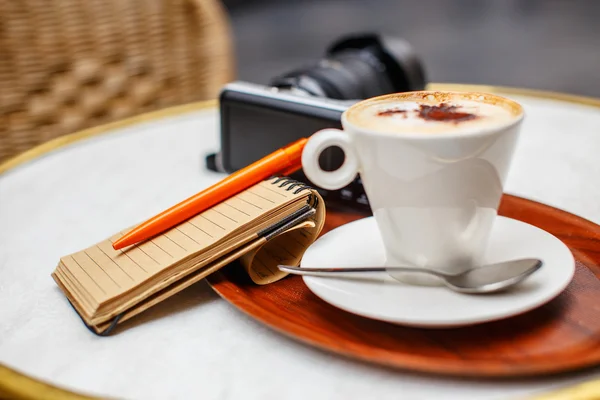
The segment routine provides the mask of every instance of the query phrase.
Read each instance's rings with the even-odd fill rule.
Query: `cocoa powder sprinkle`
[[[396,114],[405,114],[407,110],[399,109],[386,109],[388,110],[379,111],[377,115],[380,116],[390,116]]]
[[[420,105],[419,116],[426,120],[440,121],[442,122],[447,121],[456,123],[477,118],[478,117],[474,114],[463,112],[455,111],[459,107],[449,105],[445,103],[441,103],[435,106],[424,105]]]

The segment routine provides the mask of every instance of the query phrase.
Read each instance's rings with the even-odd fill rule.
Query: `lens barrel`
[[[425,75],[421,63],[411,47],[406,41],[397,38],[383,37],[373,34],[365,34],[344,37],[333,44],[328,50],[324,59],[313,65],[295,70],[272,80],[271,85],[280,88],[294,88],[314,96],[343,100],[363,99],[389,93],[420,90],[425,87]]]

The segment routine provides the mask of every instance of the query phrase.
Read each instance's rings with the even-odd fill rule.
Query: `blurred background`
[[[600,1],[593,0],[93,0],[0,0],[0,163],[39,144],[68,133],[157,109],[216,97],[224,84],[235,79],[265,84],[278,75],[306,66],[322,58],[327,47],[341,36],[369,31],[403,38],[410,43],[422,61],[428,82],[488,84],[540,89],[600,97]]]
[[[600,1],[591,0],[235,0],[224,0],[232,25],[238,74],[241,79],[264,84],[272,77],[320,56],[328,44],[338,36],[351,32],[372,30],[405,38],[415,49],[422,59],[428,74],[428,80],[433,82],[505,85],[559,91],[600,97]]]

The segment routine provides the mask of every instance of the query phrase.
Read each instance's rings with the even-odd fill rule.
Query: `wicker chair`
[[[220,87],[234,76],[229,26],[224,10],[218,0],[2,0],[0,4],[0,163],[40,143],[74,131],[159,108],[216,97]]]

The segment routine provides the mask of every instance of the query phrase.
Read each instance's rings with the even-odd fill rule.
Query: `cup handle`
[[[311,182],[324,189],[331,190],[339,189],[348,185],[354,180],[359,169],[359,162],[351,140],[347,133],[338,129],[323,129],[311,135],[303,150],[301,160],[304,173]],[[324,150],[331,146],[337,146],[341,148],[344,153],[345,157],[344,161],[341,167],[334,171],[325,171],[319,167],[319,156]]]

